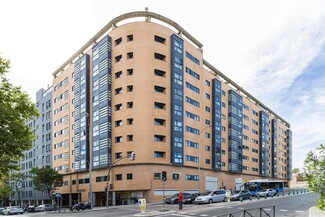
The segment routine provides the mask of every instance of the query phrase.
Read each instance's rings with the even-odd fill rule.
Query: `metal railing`
[[[275,217],[275,206],[267,206],[269,207],[264,207],[248,209],[243,210],[230,213],[216,216],[219,217]]]

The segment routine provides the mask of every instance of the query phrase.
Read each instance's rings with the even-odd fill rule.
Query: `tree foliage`
[[[16,193],[18,197],[18,201],[21,201],[21,194],[25,189],[24,184],[26,181],[27,177],[24,173],[18,172],[16,173],[12,173],[10,176],[10,182],[12,187],[13,193],[14,194]]]
[[[52,199],[52,195],[56,189],[56,188],[62,184],[63,179],[63,175],[61,174],[60,174],[49,166],[45,166],[47,167],[39,168],[32,168],[31,173],[35,174],[32,178],[36,190],[46,192],[48,195],[49,199]]]
[[[36,106],[30,99],[28,94],[22,91],[20,87],[13,86],[6,77],[7,74],[10,67],[10,61],[5,59],[0,56],[0,127],[0,180],[12,169],[18,169],[17,163],[22,156],[24,151],[29,149],[34,138],[33,134],[26,124],[28,119],[38,116],[38,112]]]
[[[325,210],[325,147],[322,143],[319,148],[318,148],[314,151],[310,151],[307,155],[306,159],[305,160],[305,167],[306,177],[308,178],[309,188],[314,191],[320,194],[320,197],[317,204],[317,207],[322,210]]]
[[[12,189],[10,185],[9,184],[9,179],[7,177],[2,180],[0,180],[0,198],[2,202],[2,204],[0,205],[4,206],[4,201],[8,199],[9,198],[12,191]]]
[[[300,169],[298,168],[293,168],[292,171],[292,173],[299,173],[300,171]]]

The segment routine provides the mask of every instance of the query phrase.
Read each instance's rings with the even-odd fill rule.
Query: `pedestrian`
[[[183,203],[184,197],[182,193],[180,192],[178,195],[179,210],[182,210],[183,208]]]

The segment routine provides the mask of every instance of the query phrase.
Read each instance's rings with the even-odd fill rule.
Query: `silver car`
[[[260,197],[266,197],[264,196],[268,197],[271,196],[271,197],[275,195],[276,195],[277,192],[273,189],[262,189],[262,190],[256,193],[255,195]]]
[[[2,211],[3,215],[19,214],[23,214],[24,212],[23,208],[22,208],[18,206],[10,206],[12,207],[8,207]]]
[[[210,203],[216,202],[220,202],[224,201],[224,203],[227,199],[226,198],[226,191],[224,190],[218,190],[214,191],[208,191],[201,194],[200,196],[196,197],[194,203],[200,204],[207,203],[212,204]]]

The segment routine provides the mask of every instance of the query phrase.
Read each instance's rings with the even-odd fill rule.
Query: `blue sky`
[[[9,77],[15,85],[19,85],[35,99],[36,91],[52,83],[52,73],[68,58],[111,20],[120,15],[129,12],[143,10],[146,6],[151,11],[170,18],[184,28],[203,44],[204,58],[210,63],[229,77],[290,123],[293,134],[293,167],[302,167],[307,152],[324,142],[325,114],[325,6],[324,0],[275,0],[271,1],[251,0],[244,1],[240,0],[202,0],[198,1],[190,0],[122,0],[118,1],[108,0],[28,0],[1,0],[1,8],[0,19],[2,23],[0,38],[0,48],[1,56],[10,59],[12,63]]]

